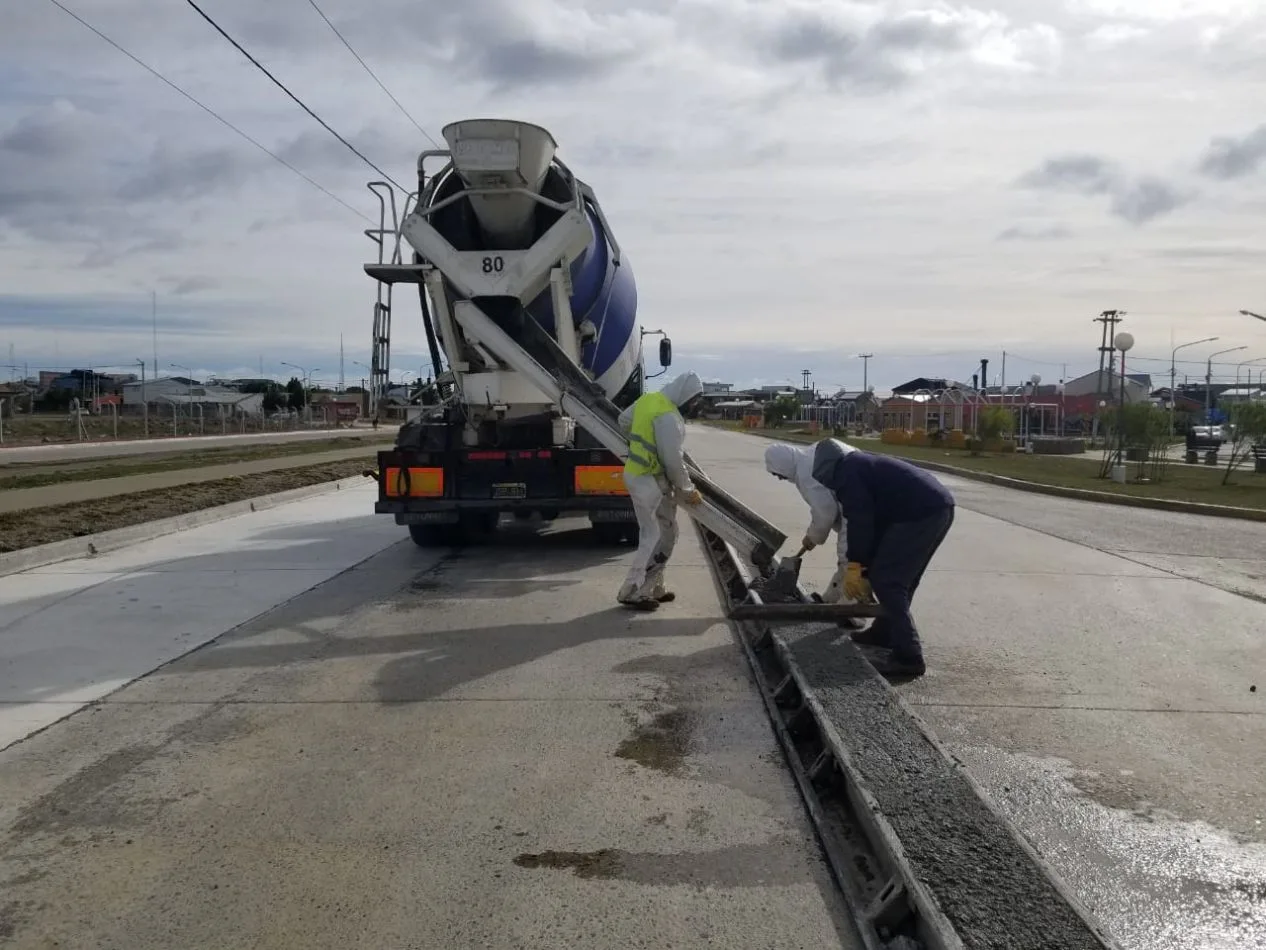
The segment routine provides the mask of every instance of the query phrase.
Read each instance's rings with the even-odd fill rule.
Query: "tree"
[[[282,404],[282,397],[275,387],[274,389],[265,390],[261,403],[262,410],[266,413],[273,413],[279,410]]]
[[[288,396],[289,405],[296,410],[301,409],[306,405],[306,393],[302,382],[296,377],[292,376],[286,384],[285,389]]]
[[[985,445],[1005,438],[1011,434],[1014,428],[1015,419],[1011,410],[1001,406],[988,406],[981,411],[979,417],[979,437],[969,440],[969,446],[972,455],[980,455]]]
[[[777,428],[785,421],[793,418],[799,414],[801,406],[799,401],[795,396],[783,395],[767,402],[764,408],[764,423],[767,428]]]
[[[1231,452],[1222,481],[1223,486],[1228,484],[1232,472],[1250,456],[1254,445],[1266,444],[1266,403],[1256,402],[1231,403],[1225,407],[1229,419]]]

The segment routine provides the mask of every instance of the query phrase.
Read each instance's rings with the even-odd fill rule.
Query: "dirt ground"
[[[375,465],[375,455],[368,450],[362,458],[228,478],[115,496],[109,498],[0,514],[0,552],[8,552],[67,539],[135,525],[273,493],[353,476]]]

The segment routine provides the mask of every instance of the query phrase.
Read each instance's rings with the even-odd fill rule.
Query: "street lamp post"
[[[1266,322],[1266,316],[1254,312],[1249,310],[1242,309],[1238,312],[1242,315],[1249,316],[1257,319]]]
[[[1239,362],[1236,367],[1236,387],[1238,390],[1240,377],[1240,368],[1246,365],[1262,361],[1265,357],[1259,357]],[[1249,385],[1251,385],[1251,369],[1248,375]]]
[[[1169,414],[1170,434],[1172,435],[1174,430],[1175,393],[1176,379],[1176,353],[1184,348],[1218,340],[1220,337],[1214,336],[1174,347],[1171,353],[1170,386]]]
[[[310,387],[310,379],[312,374],[319,370],[315,368],[310,371],[298,365],[284,361],[279,361],[281,365],[287,366],[299,370],[301,374],[301,385],[303,389],[304,409],[306,418],[310,421],[309,391]]]
[[[1211,391],[1212,363],[1213,357],[1227,353],[1239,351],[1247,348],[1247,344],[1246,345],[1230,348],[1210,354],[1207,360],[1206,377],[1206,408],[1205,425],[1211,425],[1212,401]]]
[[[1121,355],[1119,399],[1117,460],[1113,470],[1114,480],[1124,483],[1125,479],[1124,454],[1124,439],[1125,419],[1124,415],[1125,393],[1125,354],[1134,344],[1134,339],[1131,333],[1123,331],[1115,336],[1113,342],[1116,349],[1120,351]]]

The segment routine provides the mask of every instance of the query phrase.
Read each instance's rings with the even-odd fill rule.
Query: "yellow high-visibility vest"
[[[630,475],[657,475],[664,471],[656,447],[654,424],[656,419],[668,413],[678,411],[677,405],[659,391],[642,394],[634,405],[629,443],[629,453],[625,466],[625,472]]]

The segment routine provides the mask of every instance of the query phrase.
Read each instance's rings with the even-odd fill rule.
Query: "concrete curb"
[[[67,560],[100,555],[131,545],[240,515],[261,511],[329,492],[343,490],[365,481],[363,474],[333,481],[277,492],[154,521],[0,554],[0,577],[5,576]]]
[[[970,480],[983,482],[1016,490],[1086,501],[1147,509],[1235,519],[1266,522],[1266,509],[1255,509],[1113,493],[1051,485],[967,469],[943,463],[911,458],[893,453],[893,457],[901,458],[921,468]],[[777,442],[780,437],[763,433],[739,432]],[[810,444],[812,440],[784,435],[783,441]]]

